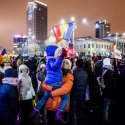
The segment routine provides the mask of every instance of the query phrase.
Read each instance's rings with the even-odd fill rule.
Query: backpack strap
[[[102,73],[102,78],[103,78],[105,74],[108,70],[109,69],[105,69]]]

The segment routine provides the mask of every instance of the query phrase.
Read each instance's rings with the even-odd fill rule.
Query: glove
[[[60,56],[63,58],[67,56],[67,52],[63,47],[62,50],[62,54]]]
[[[35,100],[33,100],[32,103],[33,107],[35,107],[37,105]]]

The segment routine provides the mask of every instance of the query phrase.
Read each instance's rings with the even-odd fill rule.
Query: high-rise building
[[[101,21],[96,21],[95,26],[95,37],[98,38],[103,38],[107,37],[110,33],[110,24],[105,21],[107,20],[99,20]]]
[[[39,1],[35,0],[33,2],[29,2],[27,6],[27,27],[28,43],[28,51],[29,49],[28,53],[32,55],[35,54],[39,53],[43,53],[44,49],[44,42],[47,38],[47,13],[48,9],[47,5]]]

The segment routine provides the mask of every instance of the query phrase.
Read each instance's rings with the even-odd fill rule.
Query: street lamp
[[[86,18],[83,18],[82,21],[83,24],[88,24],[88,22]]]

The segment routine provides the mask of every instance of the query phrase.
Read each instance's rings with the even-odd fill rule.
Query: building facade
[[[31,51],[36,51],[36,49],[38,50],[42,45],[47,38],[47,13],[48,9],[47,5],[39,1],[35,0],[33,1],[35,2],[29,2],[27,6],[27,32],[29,44],[30,45],[29,48],[32,48]],[[35,49],[34,47],[35,45]]]
[[[17,54],[27,54],[28,52],[28,37],[26,36],[19,35],[15,35],[13,39],[13,49],[16,55]]]
[[[123,35],[114,34],[110,34],[108,37],[104,38],[105,40],[112,41],[113,44],[116,45],[116,49],[120,50],[122,54],[124,54],[125,56],[125,36]]]
[[[95,37],[98,38],[102,38],[100,39],[107,37],[110,33],[110,24],[105,21],[107,20],[99,20],[101,21],[96,21],[95,26]]]
[[[78,37],[80,38],[76,38],[74,41],[74,44],[75,48],[78,53],[83,52],[86,54],[84,55],[93,55],[94,52],[96,55],[101,55],[105,56],[106,54],[111,52],[113,43],[111,41],[107,41],[102,39],[87,37]]]

